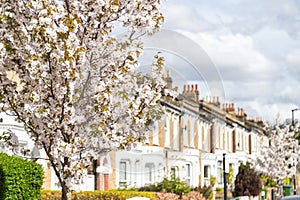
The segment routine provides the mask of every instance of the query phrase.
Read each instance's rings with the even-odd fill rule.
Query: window
[[[226,127],[226,135],[227,139],[226,142],[227,146],[227,150],[231,151],[232,150],[231,146],[232,148],[232,138],[231,140],[232,136],[232,132],[230,128],[228,127]]]
[[[141,176],[140,167],[141,169],[141,164],[140,160],[136,160],[135,163],[134,179],[134,185],[136,188],[139,184],[140,186],[140,181],[142,177],[139,176]]]
[[[172,167],[170,173],[171,178],[172,177],[176,177],[177,176],[176,173],[176,168],[174,167]]]
[[[153,140],[153,145],[159,145],[159,127],[158,122],[155,122],[154,125],[154,129],[152,133],[153,135],[152,134]]]
[[[210,184],[210,166],[206,165],[204,167],[204,186],[209,186]]]
[[[176,150],[180,149],[179,148],[179,127],[178,129],[179,125],[179,120],[178,116],[174,116],[173,123],[173,148]]]
[[[216,121],[213,126],[214,126],[215,134],[216,139],[217,137],[217,141],[215,145],[216,145],[216,148],[221,148],[222,141],[220,129],[220,126]]]
[[[146,163],[145,168],[145,175],[144,179],[145,177],[144,181],[145,179],[145,184],[149,184],[154,183],[154,164],[152,163]]]
[[[221,128],[221,139],[222,143],[221,147],[222,149],[226,149],[226,137],[225,128],[223,125]]]
[[[223,182],[223,174],[222,165],[222,161],[218,161],[217,164],[217,180],[218,184],[222,184]]]
[[[195,122],[193,118],[191,118],[190,125],[190,134],[189,132],[190,136],[189,140],[190,138],[189,145],[190,147],[194,147],[194,139],[196,135],[195,130]]]
[[[144,134],[145,136],[144,144],[145,142],[145,144],[149,144],[150,142],[149,138],[151,133],[150,131],[148,131]],[[153,134],[154,133],[152,133],[152,134]]]
[[[119,186],[121,187],[125,187],[126,189],[128,178],[128,167],[129,167],[128,165],[129,163],[125,161],[121,161],[120,163],[119,178]]]
[[[197,123],[198,135],[198,149],[203,149],[202,144],[202,136],[203,138],[202,131],[203,133],[202,128],[202,121]]]
[[[166,118],[165,125],[165,139],[164,143],[165,147],[170,147],[170,114],[168,114]]]
[[[203,131],[203,136],[204,134],[203,140],[204,146],[204,150],[208,152],[210,149],[209,150],[210,139],[209,132],[210,128],[209,124],[205,123]]]
[[[190,186],[191,186],[191,164],[189,163],[187,163],[185,167],[186,167],[185,171],[186,169],[186,175],[185,180],[186,178],[186,184]]]
[[[158,171],[157,175],[156,182],[159,182],[163,180],[164,171],[162,170],[164,169],[162,163],[159,163],[157,171]]]
[[[189,139],[188,136],[188,128],[189,130],[188,123],[188,119],[189,118],[185,117],[183,119],[183,128],[182,126],[183,130],[183,134],[182,132],[183,136],[183,146],[186,146],[184,147],[188,146],[189,141],[187,140]]]
[[[120,164],[120,180],[126,180],[127,173],[126,172],[126,162],[125,161],[121,161]]]

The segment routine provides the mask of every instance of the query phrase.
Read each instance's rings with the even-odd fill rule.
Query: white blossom
[[[144,1],[137,0],[101,1],[90,0],[74,1],[32,0],[14,1],[0,0],[0,79],[1,83],[0,102],[3,111],[17,116],[17,120],[23,123],[26,130],[30,136],[39,146],[43,147],[57,174],[64,193],[68,192],[80,182],[82,175],[86,175],[86,169],[95,155],[111,150],[129,148],[137,141],[144,139],[143,134],[162,113],[159,99],[164,92],[165,84],[163,77],[164,65],[163,59],[157,54],[154,59],[152,66],[152,74],[146,76],[136,73],[139,66],[138,58],[142,52],[142,45],[137,34],[145,33],[152,34],[159,30],[164,20],[163,16],[159,10],[160,0]],[[113,37],[112,32],[116,24],[121,24],[127,29],[128,35],[134,36]],[[20,79],[15,80],[7,76],[10,70]]]
[[[262,150],[262,154],[257,158],[257,169],[275,181],[278,186],[282,185],[285,178],[291,178],[295,175],[296,171],[296,166],[298,158],[298,154],[299,150],[298,143],[294,136],[295,132],[290,129],[290,126],[286,125],[285,127],[275,126],[274,130],[270,131],[268,136],[269,138],[269,143],[265,143]]]

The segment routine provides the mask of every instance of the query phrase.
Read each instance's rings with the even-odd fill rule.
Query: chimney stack
[[[193,84],[189,85],[188,83],[187,87],[185,84],[184,87],[183,93],[185,97],[191,99],[195,101],[199,101],[199,93],[198,86],[196,83],[195,85]]]
[[[195,84],[195,99],[198,103],[199,99],[199,95],[198,84]]]
[[[168,89],[172,89],[172,83],[173,81],[171,75],[171,70],[167,70],[167,79],[166,77],[167,87]]]

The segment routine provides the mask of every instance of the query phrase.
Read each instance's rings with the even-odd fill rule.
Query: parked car
[[[280,198],[279,200],[300,200],[300,195],[294,195],[290,196],[285,196]]]

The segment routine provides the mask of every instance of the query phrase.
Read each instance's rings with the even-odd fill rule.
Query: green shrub
[[[210,178],[210,185],[213,187],[217,182],[217,178],[216,177],[211,175]]]
[[[276,184],[274,180],[273,180],[269,177],[262,174],[260,174],[260,179],[261,177],[262,183],[263,185],[269,187],[276,187]]]
[[[141,192],[125,190],[113,190],[111,191],[94,191],[76,192],[72,192],[72,200],[121,200],[125,200],[129,198],[137,196],[142,197],[147,197],[151,199],[151,200],[155,200],[156,198],[154,193],[150,192]],[[61,198],[61,191],[42,191],[41,200],[60,200]]]
[[[142,187],[138,190],[143,191],[162,192],[174,193],[179,195],[182,196],[182,195],[190,192],[191,190],[191,189],[188,185],[181,181],[179,180],[181,179],[174,177],[176,176],[172,176],[170,180],[166,178],[161,182],[156,184],[143,187]]]
[[[38,164],[31,161],[25,160],[16,156],[9,156],[3,153],[0,153],[0,199],[21,199],[32,200],[39,199],[41,187],[43,182],[43,175],[44,175],[42,167]]]

